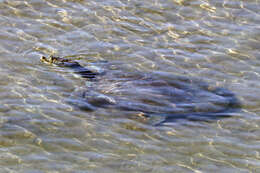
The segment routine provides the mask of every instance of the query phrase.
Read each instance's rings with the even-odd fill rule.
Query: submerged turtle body
[[[71,94],[67,101],[80,108],[86,110],[94,110],[97,108],[106,108],[109,112],[120,110],[120,111],[133,112],[151,117],[165,117],[159,124],[180,119],[198,120],[205,121],[225,117],[229,117],[240,105],[234,94],[227,89],[211,86],[201,80],[193,79],[183,76],[175,76],[171,74],[156,72],[151,74],[135,71],[122,67],[121,62],[118,69],[110,69],[105,75],[100,77],[101,80],[96,80],[90,85],[84,86],[83,90]],[[62,67],[68,67],[84,78],[95,78],[97,74],[80,65],[78,62],[64,58],[50,56],[49,58],[44,57],[40,58],[42,62]]]

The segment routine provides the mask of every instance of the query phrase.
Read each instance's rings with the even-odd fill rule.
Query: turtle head
[[[48,57],[42,56],[40,60],[42,61],[40,62],[44,62],[44,63],[53,65],[58,66],[67,66],[78,65],[78,63],[69,59],[65,58],[56,57],[51,55]]]
[[[59,62],[62,62],[61,58],[57,57],[55,57],[51,55],[51,56],[48,57],[42,56],[40,60],[42,60],[40,61],[48,64],[55,64]]]

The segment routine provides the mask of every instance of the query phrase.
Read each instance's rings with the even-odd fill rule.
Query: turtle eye
[[[42,56],[40,60],[43,62],[48,62],[48,59],[44,56]]]

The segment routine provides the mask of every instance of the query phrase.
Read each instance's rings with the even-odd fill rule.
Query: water
[[[0,4],[0,71],[0,158],[1,172],[152,172],[240,172],[260,172],[259,140],[260,108],[259,79],[260,67],[259,55],[260,31],[260,0],[246,1],[237,0],[225,1],[220,0],[204,1],[165,0],[93,1],[74,0],[46,1],[42,0],[24,1],[2,0]],[[75,77],[68,69],[44,65],[39,60],[41,56],[50,54],[75,58],[81,64],[102,73],[95,82]],[[203,112],[216,112],[230,106],[226,104],[226,96],[216,96],[215,88],[221,88],[240,103],[224,114],[230,117],[219,117],[215,119],[200,119],[195,122],[193,118],[175,119],[168,118],[164,125],[155,126],[154,124],[165,120],[165,114],[192,112],[198,109]],[[82,97],[84,92],[91,96],[100,96],[102,101],[115,102],[113,106],[91,105],[81,105],[93,101]],[[192,105],[187,98],[185,85],[193,89]],[[179,109],[166,110],[182,104],[186,98],[188,103]],[[181,78],[186,80],[182,85],[175,86]],[[209,107],[211,102],[218,103],[220,107]],[[145,108],[139,107],[135,103],[145,103]],[[90,97],[96,103],[98,97]],[[176,96],[169,99],[170,93]]]

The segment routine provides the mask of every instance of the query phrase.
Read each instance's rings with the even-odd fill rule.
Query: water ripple
[[[53,0],[22,1],[4,0],[0,2],[0,79],[0,151],[0,164],[3,172],[46,172],[50,171],[77,172],[211,172],[259,172],[259,97],[259,16],[259,1],[224,0],[212,1],[193,1],[175,0],[171,1],[153,0],[145,1],[135,0],[123,1],[119,0],[99,1],[65,0]],[[155,127],[150,124],[166,120],[161,116],[147,116],[147,113],[173,113],[215,110],[221,110],[231,95],[224,95],[226,91],[240,101],[241,110],[227,113],[230,117],[207,122],[202,118],[198,121],[188,121],[192,116],[183,120],[167,119],[168,125]],[[78,59],[79,63],[101,73],[96,82],[92,82],[73,77],[70,70],[43,65],[39,61],[40,56],[51,54]],[[69,99],[80,104],[89,110],[82,110],[70,103]],[[105,102],[109,105],[100,105],[100,100]],[[86,98],[81,98],[84,92]]]

